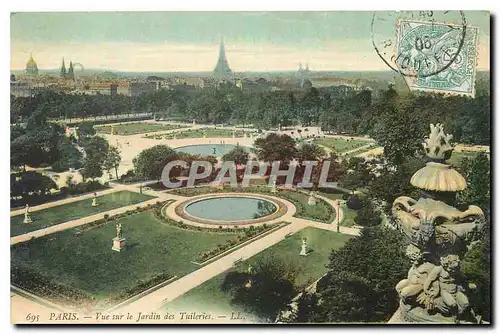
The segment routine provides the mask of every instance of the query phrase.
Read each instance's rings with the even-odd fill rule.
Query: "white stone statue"
[[[119,239],[121,239],[123,237],[122,232],[122,227],[121,223],[120,223],[116,225],[116,230],[117,236],[115,236]]]
[[[32,222],[31,213],[30,215],[29,209],[30,209],[28,204],[26,204],[24,218],[23,223],[26,223],[27,224]]]
[[[123,236],[121,223],[120,223],[116,225],[116,237],[113,238],[113,243],[112,250],[119,252],[120,252],[126,249],[126,240]]]
[[[315,204],[316,206],[316,199],[315,194],[312,190],[310,193],[310,195],[308,199],[308,205],[314,206]]]
[[[92,202],[92,207],[96,207],[100,204],[97,203],[97,195],[95,192],[94,195]]]
[[[306,245],[307,239],[305,238],[302,239],[301,251],[299,255],[302,256],[306,256],[308,255],[307,250],[307,243]]]

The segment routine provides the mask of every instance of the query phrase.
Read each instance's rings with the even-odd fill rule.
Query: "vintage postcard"
[[[11,12],[10,117],[10,275],[11,323],[16,324],[253,324],[491,324],[490,147],[492,133],[490,95],[490,13],[486,11],[393,11],[265,12]]]

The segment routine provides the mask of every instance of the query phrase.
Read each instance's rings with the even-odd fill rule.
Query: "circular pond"
[[[198,145],[191,145],[178,147],[173,150],[177,151],[192,154],[197,154],[205,156],[210,155],[218,157],[221,157],[225,154],[229,152],[237,146],[232,144],[200,144]],[[248,147],[241,146],[246,150],[249,151]]]
[[[278,209],[277,205],[267,200],[261,198],[243,197],[218,197],[200,200],[187,205],[184,210],[190,215],[199,218],[212,221],[221,221],[225,222],[251,220],[271,215],[277,211]]]

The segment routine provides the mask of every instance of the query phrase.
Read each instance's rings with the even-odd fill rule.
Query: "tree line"
[[[357,90],[332,87],[269,91],[243,90],[228,84],[200,89],[178,86],[168,90],[164,89],[138,96],[80,95],[72,95],[46,90],[33,97],[11,97],[11,123],[21,122],[35,114],[42,114],[51,119],[90,118],[97,116],[127,114],[139,112],[152,112],[158,118],[210,124],[251,124],[255,127],[266,129],[292,125],[319,126],[326,131],[363,135],[371,135],[393,126],[407,126],[407,132],[418,132],[430,122],[442,122],[450,133],[454,134],[455,142],[488,145],[490,141],[490,94],[487,86],[480,81],[477,86],[476,98],[419,92],[397,91],[391,86],[384,90]],[[400,118],[391,117],[395,112]]]

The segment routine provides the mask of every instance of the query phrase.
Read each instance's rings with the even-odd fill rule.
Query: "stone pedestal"
[[[92,201],[92,207],[96,207],[100,204],[98,204],[96,198],[94,197]]]
[[[126,242],[126,238],[120,238],[116,237],[114,238],[113,239],[113,243],[112,250],[119,252],[125,250]]]
[[[479,323],[481,318],[472,313],[470,302],[466,294],[469,291],[462,286],[465,282],[460,272],[460,262],[464,257],[469,246],[475,242],[481,240],[486,223],[484,214],[481,208],[470,204],[464,212],[454,206],[457,192],[465,190],[467,186],[466,180],[446,162],[453,148],[450,142],[452,136],[444,133],[442,124],[431,124],[429,137],[424,140],[423,146],[430,161],[423,167],[414,173],[410,180],[411,185],[421,190],[421,197],[417,200],[404,195],[396,198],[392,205],[392,214],[397,227],[409,240],[409,245],[406,250],[406,255],[412,262],[407,277],[396,284],[395,288],[400,298],[400,307],[390,320],[390,323],[403,323],[408,324],[421,323],[436,324]]]
[[[33,219],[32,221],[31,214],[27,213],[25,213],[23,223],[26,224],[32,223]]]
[[[390,324],[431,324],[447,324],[468,323],[464,321],[459,321],[454,317],[447,317],[442,315],[438,313],[431,315],[428,314],[425,309],[420,307],[412,308],[406,306],[402,303],[400,303],[400,306],[388,322]]]

